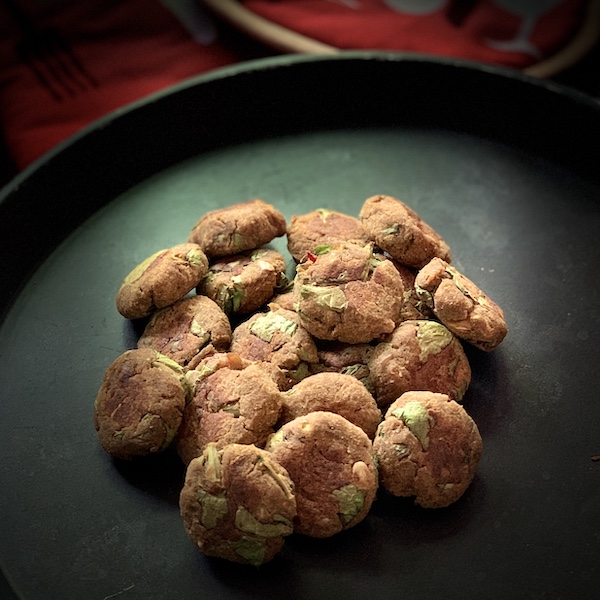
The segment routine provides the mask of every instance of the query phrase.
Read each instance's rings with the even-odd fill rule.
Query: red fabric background
[[[466,3],[447,0],[437,11],[426,14],[411,14],[394,10],[382,0],[357,0],[347,3],[342,0],[244,0],[244,6],[260,16],[310,37],[337,47],[347,49],[380,49],[410,51],[474,60],[519,68],[529,66],[541,58],[522,52],[505,52],[491,48],[485,39],[506,40],[515,37],[521,21],[521,16],[503,9],[501,1],[481,0],[473,3],[460,24],[453,23],[449,18],[453,10]],[[530,40],[540,51],[541,56],[549,56],[564,46],[581,25],[585,3],[578,0],[566,0],[546,10],[544,16],[537,20]],[[526,6],[531,0],[515,0],[514,4]]]
[[[137,99],[194,75],[244,59],[218,40],[207,47],[195,42],[181,24],[167,9],[153,0],[123,0],[106,2],[87,0],[83,2],[69,2],[38,13],[28,11],[36,20],[36,26],[42,28],[55,27],[69,42],[79,59],[98,83],[97,87],[57,102],[40,85],[32,71],[20,61],[14,49],[20,34],[5,12],[0,12],[0,49],[0,122],[8,149],[19,168],[23,168],[58,143],[98,118]]]
[[[0,3],[0,127],[9,153],[18,169],[22,169],[57,144],[107,113],[189,77],[229,64],[256,57],[255,53],[221,35],[210,43],[197,43],[177,18],[157,0],[17,0],[39,27],[59,30],[98,85],[74,96],[56,100],[42,87],[29,67],[20,60],[15,48],[22,35],[5,6]],[[459,25],[450,21],[450,11],[457,8],[456,0],[449,0],[436,12],[424,15],[406,14],[393,10],[382,0],[245,0],[244,5],[258,14],[309,36],[341,48],[362,48],[418,51],[436,55],[464,58],[521,68],[541,58],[524,53],[495,50],[486,42],[487,38],[501,40],[514,38],[521,20],[490,0],[475,1]],[[564,0],[538,20],[530,38],[544,56],[551,55],[566,44],[581,24],[585,2],[578,0]],[[263,56],[276,52],[263,47]]]

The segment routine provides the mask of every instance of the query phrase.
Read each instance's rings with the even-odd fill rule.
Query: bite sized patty
[[[388,253],[393,259],[406,266],[420,269],[436,255],[450,262],[451,255],[450,248],[438,233],[431,227],[412,209],[408,205],[396,198],[385,195],[375,195],[365,200],[360,212],[361,221],[369,239],[374,241],[380,248]]]
[[[285,274],[286,267],[285,260],[280,253],[272,249],[261,248],[246,253],[215,259],[210,265],[207,273],[200,283],[197,289],[198,293],[206,295],[218,304],[227,315],[248,314],[257,310],[273,297],[275,293],[282,284],[287,281]]]
[[[382,414],[373,397],[362,383],[351,375],[332,372],[322,372],[305,378],[283,394],[283,401],[280,422],[282,424],[290,421],[297,417],[316,411],[330,411],[342,416],[352,423],[358,426],[372,439],[381,420]]]
[[[444,325],[458,337],[485,351],[491,351],[501,343],[508,331],[503,310],[483,292],[479,287],[457,270],[441,259],[435,258],[421,269],[415,279],[415,289],[419,298],[435,315]]]
[[[227,207],[209,212],[202,216],[194,226],[187,241],[198,244],[209,258],[233,255],[242,252],[259,248],[276,238],[286,234],[286,222],[284,216],[272,205],[260,199],[256,199],[245,202],[234,204]]]
[[[265,449],[271,452],[274,458],[288,471],[296,489],[297,515],[294,521],[294,531],[309,536],[321,538],[329,537],[360,523],[369,512],[377,491],[377,474],[371,441],[363,430],[340,415],[331,412],[317,411],[297,418],[283,425],[269,441]]]
[[[193,397],[184,410],[182,423],[176,436],[176,446],[180,457],[186,465],[195,457],[200,455],[207,444],[213,442],[222,447],[230,443],[253,444],[261,448],[273,432],[279,417],[282,403],[281,393],[271,376],[257,364],[248,364],[244,361],[232,360],[229,354],[224,362],[213,362],[214,372],[210,369],[188,371],[187,378],[194,383]]]
[[[296,312],[287,310],[275,305],[269,305],[269,311],[262,313],[256,313],[240,324],[233,331],[230,349],[246,360],[266,362],[273,364],[283,371],[286,378],[282,385],[282,389],[287,389],[309,374],[309,365],[317,362],[318,358],[315,342],[308,332],[304,329]]]
[[[367,244],[368,240],[361,221],[355,217],[339,212],[320,208],[305,214],[292,216],[287,228],[287,244],[288,250],[296,262],[303,262],[309,254],[318,255],[331,249],[342,242],[352,242],[361,245]]]
[[[368,363],[370,380],[375,398],[380,408],[385,408],[406,391],[425,390],[446,394],[457,401],[462,399],[471,382],[471,367],[460,340],[442,324],[435,321],[425,320],[409,320],[402,322],[386,340],[379,343],[373,350]]]
[[[404,288],[399,274],[390,260],[374,252],[372,244],[362,245],[344,243],[319,256],[298,265],[293,289],[295,306],[304,327],[315,337],[322,340],[334,340],[350,343],[366,343],[393,331],[400,318]]]
[[[473,480],[482,452],[482,439],[475,423],[463,407],[445,395],[422,391],[405,393],[389,407],[376,435],[373,446],[378,461],[381,486],[394,495],[414,498],[416,504],[426,508],[445,507],[459,499],[464,493]]]
[[[256,566],[269,562],[283,547],[285,537],[292,533],[296,507],[293,484],[286,470],[276,462],[271,454],[252,445],[231,444],[219,449],[216,444],[208,444],[201,456],[193,459],[187,467],[185,481],[179,500],[180,511],[187,534],[197,547],[206,555],[234,562]]]
[[[150,348],[127,350],[114,360],[105,373],[96,397],[94,408],[94,423],[100,443],[104,450],[116,458],[127,459],[161,452],[171,444],[182,421],[182,416],[189,391],[181,366],[165,356]]]
[[[150,319],[138,341],[138,348],[151,348],[167,356],[185,368],[193,368],[208,354],[228,350],[231,338],[231,327],[228,317],[214,301],[205,296],[189,296],[178,301],[172,305],[154,313]]]
[[[129,319],[135,319],[149,316],[158,309],[171,305],[195,288],[207,272],[208,268],[208,260],[199,245],[190,243],[184,243],[156,252],[134,268],[126,277],[118,290],[116,298],[116,307],[120,314]]]

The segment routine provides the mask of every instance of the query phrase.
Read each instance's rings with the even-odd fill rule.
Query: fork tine
[[[45,30],[41,32],[37,32],[36,36],[22,41],[18,46],[19,56],[32,70],[40,83],[45,87],[56,100],[62,101],[67,96],[74,97],[78,92],[97,87],[98,83],[84,67],[66,41],[54,30]]]
[[[17,44],[17,53],[21,61],[29,67],[39,82],[52,96],[56,101],[62,101],[64,97],[60,90],[60,84],[52,83],[57,81],[57,80],[53,73],[47,73],[47,68],[44,68],[44,62],[37,56],[32,54],[25,44]]]
[[[89,86],[93,88],[98,87],[98,82],[84,67],[71,47],[62,36],[53,31],[53,42],[60,51],[64,57],[69,57],[68,65],[70,65],[79,77],[71,75],[72,80],[81,79]]]
[[[16,22],[23,35],[20,42],[15,47],[20,60],[28,66],[39,82],[51,95],[56,101],[61,101],[68,97],[73,97],[80,91],[98,87],[98,82],[85,68],[67,41],[54,29],[37,29],[29,17],[14,0],[0,0],[6,6]]]

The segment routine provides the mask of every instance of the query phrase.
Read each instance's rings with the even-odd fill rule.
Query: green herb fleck
[[[316,211],[323,222],[326,223],[328,217],[334,213],[330,210],[319,208],[320,209],[316,209]]]
[[[232,246],[238,249],[243,249],[245,244],[245,241],[243,236],[238,232],[234,232],[232,236]]]
[[[330,245],[317,245],[314,249],[313,253],[318,256],[320,256],[328,253],[332,250],[332,246]]]
[[[274,335],[278,332],[291,336],[295,333],[297,326],[295,322],[275,313],[268,313],[263,316],[259,317],[249,325],[250,332],[269,344]]]
[[[293,530],[293,525],[291,521],[279,516],[279,522],[269,523],[263,523],[257,519],[245,507],[240,506],[236,512],[235,519],[235,525],[240,531],[266,538],[282,537],[291,534]]]
[[[244,559],[250,564],[254,566],[260,566],[264,561],[267,549],[267,545],[263,540],[247,536],[242,536],[239,540],[230,542],[229,543],[234,552]]]
[[[237,418],[240,417],[240,406],[239,402],[232,402],[234,403],[227,404],[221,409],[222,411],[230,414]]]
[[[161,367],[162,366],[166,367],[172,371],[178,376],[183,377],[184,373],[183,368],[175,361],[162,354],[157,352],[155,358],[153,362],[153,366]]]
[[[343,368],[340,373],[347,375],[356,376],[365,366],[361,364],[355,364]]]
[[[429,291],[415,284],[414,290],[419,301],[429,308],[433,308],[434,301],[433,296]]]
[[[260,248],[251,253],[250,258],[251,261],[254,261],[260,258],[265,255],[268,251],[266,248]]]
[[[201,519],[202,525],[208,529],[214,528],[217,524],[228,512],[227,500],[224,493],[216,495],[210,494],[201,488],[196,491],[196,497],[202,508],[202,514]]]
[[[225,285],[220,289],[216,300],[226,314],[230,315],[238,312],[245,296],[245,290],[242,284],[240,276],[233,276],[231,279],[231,285]]]
[[[214,368],[208,365],[203,365],[200,369],[193,371],[197,374],[194,381],[198,381],[206,378],[211,375],[215,372]]]
[[[286,273],[282,272],[278,274],[276,285],[276,290],[282,293],[293,290],[293,281],[290,280]]]
[[[348,307],[348,301],[343,291],[338,287],[326,287],[306,284],[302,285],[300,293],[302,298],[305,299],[312,297],[317,305],[330,309],[336,312],[342,312]]]
[[[400,230],[400,224],[396,223],[394,224],[388,228],[381,231],[382,236],[383,235],[393,235],[397,234]]]
[[[296,369],[290,369],[288,373],[290,377],[293,381],[298,382],[306,378],[309,374],[309,368],[306,362],[300,362]]]
[[[417,321],[417,341],[421,350],[420,357],[421,362],[425,362],[430,355],[434,355],[439,353],[453,341],[453,335],[443,324],[433,321],[426,321]]]
[[[205,254],[201,250],[197,249],[192,249],[186,254],[186,258],[189,263],[195,266],[203,266],[207,264],[207,260]]]
[[[429,445],[429,430],[433,420],[429,415],[426,407],[421,403],[417,401],[411,401],[402,407],[391,412],[391,414],[405,423],[408,428],[419,441],[424,450],[427,450]]]
[[[190,333],[200,338],[204,338],[203,344],[206,344],[210,338],[210,336],[206,329],[199,323],[194,316],[190,325]]]
[[[366,492],[353,484],[349,484],[332,492],[338,501],[339,505],[339,509],[338,514],[343,524],[346,525],[360,513],[364,506]]]

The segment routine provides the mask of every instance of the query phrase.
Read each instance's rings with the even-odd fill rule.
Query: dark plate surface
[[[333,58],[286,57],[242,65],[193,80],[108,117],[40,161],[2,191],[0,205],[1,326],[0,331],[0,565],[17,597],[27,600],[78,599],[375,598],[593,598],[600,584],[600,461],[600,408],[596,380],[600,339],[600,287],[595,273],[600,225],[600,108],[589,99],[563,88],[500,69],[402,55],[352,52]],[[364,199],[379,192],[398,196],[418,211],[451,244],[455,265],[504,308],[510,333],[492,354],[468,350],[475,376],[463,403],[480,427],[485,448],[475,481],[461,500],[446,509],[426,511],[381,493],[365,522],[327,541],[293,536],[273,562],[257,570],[203,557],[186,537],[176,506],[184,469],[175,455],[124,464],[112,460],[99,448],[92,422],[92,404],[105,369],[124,349],[135,346],[137,330],[117,314],[113,299],[122,278],[136,263],[158,249],[184,241],[196,220],[209,209],[258,197],[274,204],[287,218],[323,206],[357,214]]]

